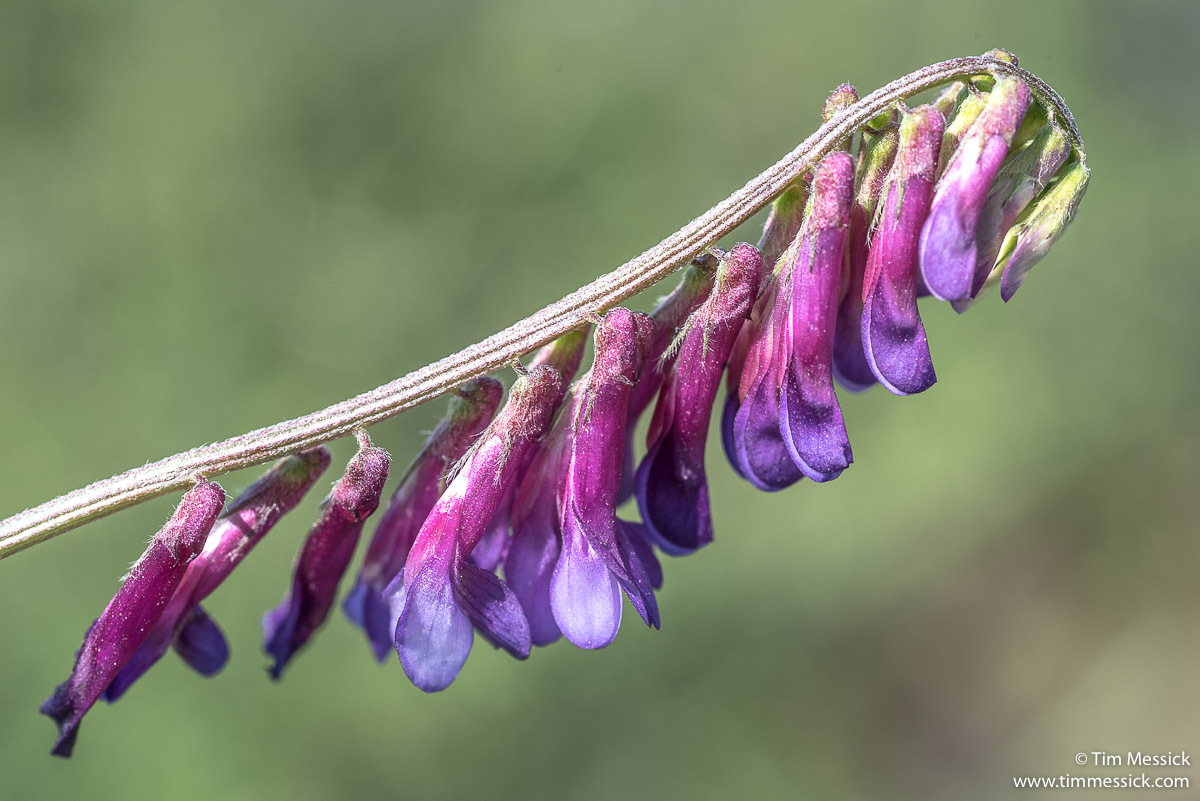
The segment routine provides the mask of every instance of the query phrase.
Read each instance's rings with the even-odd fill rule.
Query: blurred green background
[[[283,522],[208,606],[230,636],[234,660],[217,679],[202,681],[169,657],[119,705],[92,710],[70,763],[48,758],[54,728],[36,706],[68,672],[81,636],[175,498],[128,510],[0,563],[0,793],[5,799],[656,798],[1008,799],[1014,775],[1125,775],[1073,764],[1077,751],[1200,751],[1198,538],[1194,507],[1200,460],[1195,190],[1200,181],[1195,94],[1200,4],[1185,2],[634,3],[517,2],[6,2],[0,17],[0,517],[133,465],[312,410],[374,386],[493,332],[647,248],[780,157],[815,127],[827,91],[847,79],[866,92],[924,63],[1006,46],[1068,98],[1084,132],[1095,177],[1077,223],[1007,308],[995,296],[960,319],[945,307],[924,307],[940,383],[917,398],[841,394],[857,463],[834,483],[763,496],[733,477],[713,439],[709,457],[718,542],[691,558],[668,562],[661,633],[645,631],[630,614],[615,645],[594,654],[560,643],[519,664],[481,643],[448,693],[423,696],[393,662],[380,669],[339,611],[277,686],[265,677],[258,616],[278,602],[319,494]],[[376,427],[375,436],[404,464],[442,408],[440,402]],[[1146,772],[1188,776],[1200,788],[1200,767]],[[248,472],[223,479],[231,491],[251,480]]]

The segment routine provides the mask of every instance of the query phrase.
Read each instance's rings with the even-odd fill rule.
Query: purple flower
[[[823,482],[837,478],[853,459],[833,384],[832,371],[832,342],[845,237],[854,187],[854,164],[848,153],[834,152],[825,157],[816,169],[810,206],[789,263],[785,267],[790,273],[790,303],[784,308],[785,320],[782,328],[789,343],[789,359],[780,390],[779,427],[787,450],[798,469],[814,481]]]
[[[864,391],[875,383],[876,379],[867,361],[861,336],[861,318],[863,306],[863,280],[867,264],[870,225],[882,192],[884,180],[895,156],[897,145],[897,128],[890,113],[876,120],[863,131],[858,153],[856,183],[845,252],[844,286],[836,317],[833,350],[833,370],[835,378],[844,388],[855,392]]]
[[[753,376],[746,381],[753,384],[758,378],[757,370],[764,365],[768,344],[763,338],[767,335],[776,294],[776,270],[779,260],[800,230],[809,194],[808,185],[797,179],[774,201],[757,246],[766,267],[771,271],[753,306],[748,320],[744,322],[728,359],[726,384],[727,388],[720,426],[723,449],[730,464],[738,475],[764,490],[778,490],[795,482],[801,475],[790,464],[781,471],[768,471],[767,466],[775,463],[770,453],[774,448],[768,447],[760,469],[743,467],[747,454],[739,454],[738,447],[747,443],[744,437],[733,435],[743,399],[740,389],[753,341],[757,342],[752,367]],[[777,438],[780,453],[786,453],[781,441]],[[770,446],[770,437],[762,440]]]
[[[108,686],[104,697],[110,702],[115,701],[174,645],[178,654],[194,669],[204,675],[211,675],[222,669],[229,651],[220,629],[197,605],[220,585],[279,519],[296,505],[330,464],[331,456],[326,448],[317,446],[281,460],[245,490],[226,510],[213,527],[201,553],[190,565],[162,614],[137,652]]]
[[[863,291],[864,307],[861,323],[861,338],[870,367],[882,385],[894,394],[906,395],[924,391],[936,381],[924,327],[917,306],[918,242],[922,226],[930,206],[939,145],[943,135],[944,119],[934,106],[922,106],[905,114],[901,123],[898,151],[885,185],[883,203],[877,212]]]
[[[460,459],[493,418],[503,396],[503,385],[493,378],[483,377],[463,384],[451,396],[447,412],[401,478],[373,534],[357,583],[344,601],[344,609],[348,617],[363,629],[378,661],[382,662],[394,646],[390,611],[382,596],[383,591],[401,570],[419,530],[443,491],[445,473]]]
[[[995,269],[996,261],[1006,235],[1024,211],[1045,188],[1066,161],[1072,149],[1065,131],[1055,124],[1047,124],[1025,146],[1006,160],[990,190],[982,212],[976,234],[977,246],[976,277],[984,276],[984,290],[1000,281],[1000,271]],[[963,312],[984,294],[982,288],[974,299],[953,302],[956,311]],[[1043,116],[1030,113],[1027,117]]]
[[[836,152],[826,155],[815,171],[812,194],[803,224],[792,245],[780,260],[775,277],[761,303],[771,309],[753,330],[739,385],[740,406],[736,412],[729,436],[740,473],[755,486],[768,491],[782,489],[805,475],[819,482],[834,479],[853,460],[832,380],[832,345],[845,238],[853,192],[854,164],[848,153]]]
[[[1004,270],[1001,285],[1001,297],[1006,302],[1011,299],[1029,272],[1045,255],[1073,220],[1090,180],[1090,169],[1081,162],[1074,162],[1068,166],[1061,176],[1034,202],[1025,215],[1009,232],[1003,244],[997,262],[997,269]]]
[[[514,531],[512,509],[515,496],[523,477],[544,444],[540,441],[533,444],[527,451],[524,463],[509,487],[487,531],[469,558],[474,564],[486,570],[493,571],[505,560],[512,541]],[[552,367],[559,373],[561,380],[561,390],[553,408],[552,415],[557,413],[579,368],[585,350],[591,323],[567,333],[540,349],[528,365],[528,370],[543,365]]]
[[[417,687],[427,692],[441,691],[450,685],[461,669],[472,646],[474,627],[495,645],[523,660],[530,650],[529,627],[518,600],[500,578],[470,562],[469,555],[481,539],[521,465],[528,447],[548,430],[554,405],[561,393],[561,381],[556,370],[542,365],[517,378],[504,408],[461,463],[453,479],[422,526],[402,571],[383,593],[392,610],[395,646],[406,674]]]
[[[669,358],[664,358],[680,327],[708,296],[713,286],[713,275],[716,268],[716,259],[710,255],[704,254],[695,258],[685,270],[675,290],[660,300],[651,315],[654,325],[653,339],[645,356],[645,362],[639,379],[630,396],[626,430],[627,436],[618,503],[623,502],[633,495],[635,464],[633,438],[638,421],[657,395],[669,366]]]
[[[277,680],[290,659],[311,637],[324,622],[335,601],[338,585],[354,553],[365,521],[378,507],[388,475],[390,459],[386,451],[372,446],[366,433],[359,433],[360,450],[350,461],[343,476],[322,503],[320,515],[314,524],[296,560],[291,588],[283,603],[263,616],[264,648],[275,660],[269,672]]]
[[[921,272],[930,293],[942,301],[964,300],[977,294],[987,276],[976,272],[977,252],[976,231],[989,189],[1000,169],[1011,142],[1031,101],[1030,89],[1016,77],[1002,76],[997,79],[982,111],[963,137],[936,186],[929,214],[922,231],[919,246]]]
[[[529,623],[531,643],[538,646],[549,645],[561,636],[550,607],[549,582],[560,552],[561,538],[559,522],[558,502],[569,450],[570,422],[574,416],[576,397],[566,384],[577,372],[586,344],[586,328],[561,338],[554,346],[571,355],[565,366],[570,370],[563,383],[564,396],[556,406],[557,418],[548,434],[530,448],[526,469],[520,475],[513,491],[510,515],[512,537],[504,557],[504,577],[518,599]]]
[[[571,447],[572,423],[575,415],[577,394],[571,393],[568,397],[549,434],[538,444],[537,451],[515,494],[512,509],[513,537],[504,562],[505,579],[519,600],[529,623],[532,644],[544,647],[561,637],[550,603],[550,582],[561,551],[560,504]]]
[[[622,466],[622,449],[625,443],[629,398],[651,344],[654,328],[650,317],[620,308],[609,311],[596,330],[593,369],[582,379],[574,412],[570,451],[560,506],[562,547],[550,584],[551,607],[558,626],[567,639],[581,648],[602,648],[614,639],[621,619],[621,590],[626,592],[647,625],[658,626],[658,613],[650,573],[642,562],[643,551],[633,540],[640,534],[616,519],[615,511]]]
[[[118,672],[130,660],[160,617],[192,561],[203,549],[205,541],[225,502],[225,493],[216,483],[202,481],[186,493],[169,521],[152,539],[147,549],[124,578],[120,587],[101,615],[91,624],[77,653],[72,673],[41,706],[40,711],[58,723],[59,734],[51,754],[66,757],[71,755],[82,718],[104,692]]]
[[[637,470],[636,493],[645,527],[662,550],[677,555],[689,553],[712,541],[713,534],[704,459],[711,410],[726,362],[754,302],[766,270],[757,248],[739,243],[729,254],[718,254],[721,261],[713,291],[703,305],[689,318],[672,348],[672,363],[658,398],[647,439],[648,452]]]

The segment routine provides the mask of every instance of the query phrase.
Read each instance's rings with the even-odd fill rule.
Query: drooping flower
[[[561,551],[560,505],[570,451],[572,428],[578,394],[570,393],[550,431],[540,443],[528,469],[521,478],[512,506],[513,537],[504,561],[504,577],[522,606],[529,624],[532,645],[544,646],[556,641],[561,635],[550,604],[550,582]]]
[[[651,575],[642,562],[642,551],[633,540],[640,532],[631,531],[615,517],[628,415],[628,401],[653,339],[653,322],[648,316],[617,307],[608,313],[596,329],[594,366],[582,380],[573,416],[570,452],[560,504],[562,547],[550,584],[551,607],[557,625],[567,639],[581,648],[602,648],[612,641],[620,625],[622,589],[647,624],[658,627],[658,614]]]
[[[897,144],[897,127],[890,112],[873,121],[863,130],[857,160],[855,189],[844,256],[843,288],[835,323],[833,351],[833,370],[836,380],[846,389],[857,392],[866,390],[875,383],[876,379],[867,361],[861,336],[861,319],[863,307],[863,280],[867,265],[869,237],[872,219],[881,196],[884,180],[895,156]]]
[[[846,230],[848,226],[854,185],[854,164],[848,154],[836,152],[825,157],[815,171],[811,204],[801,229],[792,262],[787,267],[791,275],[790,297],[783,328],[789,343],[788,365],[780,391],[779,423],[785,446],[796,466],[810,479],[819,482],[835,479],[852,461],[852,454],[833,384],[832,367],[832,341]]]
[[[759,488],[770,491],[782,489],[806,475],[818,482],[834,479],[853,460],[832,379],[832,347],[845,237],[853,194],[854,164],[849,154],[835,151],[824,158],[816,169],[808,209],[797,237],[781,259],[767,295],[772,307],[768,316],[754,329],[739,385],[740,404],[730,434],[741,474]]]
[[[504,578],[519,601],[529,623],[532,645],[543,646],[552,643],[561,635],[552,613],[549,600],[549,582],[561,548],[559,509],[560,490],[565,475],[571,429],[577,395],[567,385],[578,369],[586,343],[587,328],[572,333],[570,340],[560,340],[560,347],[571,354],[563,387],[564,395],[556,405],[556,418],[549,433],[530,448],[526,468],[519,476],[512,497],[510,520],[512,537],[504,557]]]
[[[702,254],[694,259],[685,269],[678,285],[670,294],[660,300],[651,315],[654,325],[653,338],[646,354],[640,377],[630,396],[626,430],[627,436],[618,502],[622,503],[633,495],[635,460],[633,438],[638,421],[657,395],[669,366],[669,359],[664,358],[680,327],[708,296],[712,288],[716,259],[708,254]]]
[[[201,552],[205,541],[225,502],[225,493],[216,483],[201,481],[186,493],[169,521],[151,540],[145,552],[131,568],[111,601],[89,628],[78,652],[71,674],[42,705],[40,711],[57,722],[59,732],[52,754],[67,757],[71,755],[82,718],[100,697],[119,671],[133,656],[159,618],[192,561]]]
[[[469,555],[484,534],[529,448],[548,428],[553,407],[561,391],[561,381],[555,369],[541,365],[519,376],[503,409],[461,462],[453,479],[424,522],[404,566],[383,594],[392,611],[394,642],[405,673],[417,687],[427,692],[443,691],[454,680],[470,652],[475,628],[494,645],[521,659],[528,657],[530,646],[529,627],[517,598],[499,577],[469,562]]]
[[[1006,302],[1010,300],[1022,283],[1030,270],[1043,258],[1073,220],[1090,180],[1090,170],[1084,163],[1078,161],[1069,165],[1061,176],[1035,200],[1024,216],[1009,232],[1002,246],[997,262],[997,269],[1002,270],[1001,297]]]
[[[944,119],[934,106],[923,106],[904,114],[900,128],[898,150],[883,191],[883,202],[876,214],[863,292],[864,306],[861,323],[861,338],[870,367],[882,385],[894,394],[905,395],[924,391],[936,381],[925,330],[917,307],[918,243],[922,226],[930,207],[939,144],[943,135]]]
[[[935,188],[929,214],[922,231],[919,246],[921,273],[930,293],[942,301],[964,300],[977,294],[987,274],[976,275],[977,250],[976,231],[988,192],[999,171],[1032,97],[1029,88],[1016,77],[1002,76],[997,78],[984,107],[959,144]]]
[[[984,279],[984,287],[973,299],[953,302],[954,308],[961,313],[984,295],[984,290],[999,282],[1000,274],[995,268],[997,258],[1006,235],[1024,211],[1044,189],[1066,161],[1072,150],[1066,132],[1054,123],[1044,126],[1022,150],[1013,154],[1006,160],[990,190],[982,212],[976,234],[978,249],[976,267],[976,280]]]
[[[800,475],[793,467],[774,477],[769,477],[752,470],[747,475],[736,445],[742,439],[734,437],[734,427],[743,400],[740,390],[752,340],[758,340],[768,332],[759,330],[768,327],[776,293],[776,279],[778,262],[799,232],[809,196],[808,184],[797,179],[773,203],[757,246],[766,267],[770,272],[735,342],[727,363],[726,394],[720,425],[722,444],[727,460],[737,474],[763,490],[781,489],[799,479]],[[762,353],[756,352],[756,367],[761,361]],[[779,446],[781,453],[783,449],[780,439]]]
[[[326,448],[318,446],[280,460],[268,472],[253,483],[228,507],[213,527],[201,553],[192,561],[162,614],[134,656],[108,686],[104,697],[110,702],[115,701],[174,645],[177,652],[194,669],[203,675],[213,675],[224,666],[229,650],[220,628],[198,605],[218,587],[278,521],[298,503],[330,464],[331,456]]]
[[[383,591],[400,572],[421,526],[444,490],[446,472],[459,461],[492,420],[503,396],[503,385],[494,378],[482,377],[460,386],[450,397],[448,409],[402,477],[375,529],[356,584],[344,601],[344,610],[349,618],[363,629],[377,660],[383,662],[394,646],[390,611],[382,596]]]
[[[728,356],[757,296],[766,271],[759,251],[749,244],[738,244],[728,254],[720,253],[715,286],[705,303],[689,317],[672,348],[672,362],[658,398],[647,439],[648,451],[637,471],[636,494],[646,530],[663,551],[677,555],[689,553],[712,541],[713,533],[704,459],[711,412]]]
[[[359,433],[359,450],[322,504],[320,514],[309,533],[295,563],[293,579],[289,592],[280,605],[263,616],[264,650],[275,659],[269,670],[272,677],[278,679],[288,662],[324,622],[335,601],[339,583],[352,558],[366,520],[379,506],[391,459],[385,450],[372,446],[366,433]]]
[[[515,528],[513,524],[513,503],[523,477],[543,446],[543,440],[532,444],[526,453],[524,463],[509,487],[489,527],[470,557],[474,564],[486,570],[494,571],[498,565],[505,561],[508,551],[512,544]],[[557,371],[561,379],[561,388],[552,410],[552,417],[557,413],[579,368],[585,350],[590,323],[561,336],[540,349],[526,368],[531,369],[541,366],[549,366]]]

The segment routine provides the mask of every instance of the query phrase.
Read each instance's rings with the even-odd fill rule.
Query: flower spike
[[[687,554],[712,541],[713,534],[704,459],[711,411],[728,355],[757,295],[766,270],[757,248],[741,243],[726,254],[719,254],[721,261],[712,295],[688,320],[677,341],[672,365],[658,399],[647,440],[648,451],[637,470],[636,493],[645,527],[662,550],[675,555]]]
[[[70,677],[42,704],[40,711],[58,723],[59,733],[52,754],[67,757],[71,755],[82,718],[99,698],[120,669],[130,660],[159,618],[192,561],[199,553],[225,501],[224,491],[215,483],[202,481],[186,493],[169,521],[151,540],[146,550],[124,578],[120,587],[105,609],[89,628],[78,652]]]
[[[936,186],[929,214],[922,231],[919,246],[921,273],[930,292],[940,300],[964,300],[977,294],[987,276],[976,274],[976,231],[989,189],[1001,167],[1010,144],[1031,102],[1031,90],[1016,77],[1002,76],[997,78],[984,108],[964,136]]]
[[[528,447],[546,432],[562,383],[556,370],[542,365],[519,375],[501,412],[461,462],[453,479],[423,524],[403,568],[383,593],[392,611],[394,641],[403,669],[415,686],[429,693],[446,689],[456,678],[472,647],[473,629],[517,658],[527,658],[530,648],[529,628],[519,602],[500,578],[470,562],[468,557],[479,542],[521,466]]]
[[[595,331],[595,363],[582,383],[575,411],[570,452],[561,504],[562,549],[550,583],[551,605],[556,623],[568,640],[582,648],[601,648],[610,643],[618,631],[621,615],[621,590],[626,592],[646,624],[658,627],[658,612],[650,576],[632,539],[641,533],[629,530],[614,515],[622,465],[621,447],[625,441],[629,398],[651,344],[654,328],[651,318],[619,307],[609,312]]]
[[[893,394],[906,395],[924,391],[936,381],[924,327],[917,306],[918,242],[922,225],[929,209],[939,144],[943,135],[944,119],[934,106],[922,106],[905,114],[901,123],[898,151],[883,192],[883,204],[877,211],[863,292],[864,305],[861,323],[861,339],[871,369],[880,382]]]
[[[382,596],[383,591],[401,570],[419,530],[443,491],[447,471],[459,461],[493,418],[503,396],[503,385],[494,378],[480,377],[459,387],[451,396],[446,413],[403,475],[375,529],[356,584],[344,602],[344,611],[351,621],[363,628],[376,659],[382,663],[394,647],[389,609]]]
[[[193,560],[163,613],[137,652],[106,689],[105,699],[114,702],[174,645],[177,652],[194,669],[203,675],[211,675],[223,668],[229,650],[219,628],[198,605],[219,586],[283,515],[295,507],[330,464],[331,456],[327,448],[319,446],[280,460],[265,474],[249,486],[225,511],[213,527],[199,556]]]
[[[365,521],[379,506],[391,459],[385,450],[372,446],[366,433],[359,435],[360,449],[348,464],[345,473],[322,503],[320,514],[296,559],[293,580],[288,594],[280,605],[263,616],[264,650],[275,659],[269,670],[272,678],[279,679],[288,662],[324,622],[335,601],[338,585],[353,556]]]

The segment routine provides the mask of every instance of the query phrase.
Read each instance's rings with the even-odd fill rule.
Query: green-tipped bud
[[[1063,175],[1035,201],[1023,219],[1014,226],[1005,239],[996,265],[1004,271],[1001,283],[1001,296],[1004,301],[1010,300],[1029,272],[1047,253],[1074,218],[1090,179],[1090,170],[1082,162],[1075,162],[1068,167]]]
[[[799,230],[809,193],[806,185],[798,181],[792,184],[774,201],[757,246],[768,269],[774,269],[779,259]]]
[[[881,194],[884,181],[895,157],[898,145],[899,129],[898,124],[890,124],[877,132],[864,131],[856,165],[856,188],[855,205],[863,210],[866,221],[872,219]]]
[[[957,149],[960,142],[967,132],[978,118],[987,104],[988,95],[977,90],[973,86],[969,86],[967,94],[949,119],[944,133],[939,155],[938,168],[938,177],[944,171],[949,162],[952,155]]]
[[[946,87],[938,97],[932,104],[946,119],[950,119],[952,114],[963,96],[967,86],[961,81],[956,81]]]
[[[976,271],[987,275],[983,287],[975,297],[952,302],[957,312],[963,312],[987,294],[1001,279],[1004,264],[997,264],[997,258],[1006,234],[1033,200],[1041,193],[1070,155],[1071,147],[1066,131],[1052,124],[1045,126],[1024,149],[1007,158],[991,188],[976,231],[977,257]]]
[[[1023,148],[1033,140],[1042,130],[1046,126],[1052,122],[1049,112],[1039,103],[1035,101],[1031,104],[1016,133],[1010,146],[1010,152],[1014,153]]]
[[[828,122],[840,112],[854,104],[859,100],[858,92],[852,84],[847,83],[839,86],[833,91],[826,101],[823,112],[823,121]]]
[[[856,88],[852,85],[847,83],[839,86],[833,91],[826,101],[823,111],[823,122],[827,123],[847,108],[857,102],[859,98]],[[848,136],[840,142],[837,149],[849,152],[852,137]]]

